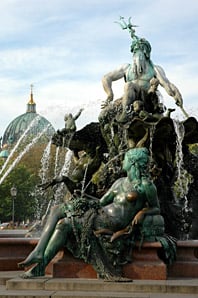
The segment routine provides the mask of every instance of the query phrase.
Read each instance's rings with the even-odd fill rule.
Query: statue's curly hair
[[[134,165],[136,166],[139,178],[142,177],[149,177],[149,173],[148,168],[150,158],[149,155],[149,151],[146,147],[143,147],[139,148],[135,148],[128,150],[125,154],[124,162],[126,162],[125,167],[124,167],[126,171],[130,170],[131,166]]]

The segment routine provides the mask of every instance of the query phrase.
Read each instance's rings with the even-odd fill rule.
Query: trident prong
[[[138,25],[133,25],[131,22],[131,17],[129,17],[128,22],[128,28],[131,29],[135,27],[138,27]]]
[[[125,23],[124,17],[120,16],[120,18],[121,22],[115,21],[115,23],[118,23],[124,31],[126,28],[127,30],[128,26],[126,22]]]
[[[131,17],[129,17],[128,21],[128,25],[124,19],[124,17],[120,16],[120,21],[115,21],[115,23],[118,23],[121,27],[123,30],[128,29],[129,29],[130,35],[131,33],[131,38],[138,38],[135,35],[135,31],[134,27],[138,27],[137,25],[133,25],[131,21]]]

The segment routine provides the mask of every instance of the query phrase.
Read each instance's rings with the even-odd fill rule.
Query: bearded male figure
[[[146,39],[137,37],[134,33],[134,28],[133,30],[130,23],[127,27],[130,29],[132,40],[131,51],[133,54],[133,59],[132,64],[124,64],[112,71],[106,74],[102,79],[103,88],[107,94],[107,98],[105,103],[102,107],[107,107],[114,98],[112,87],[112,82],[120,79],[124,77],[125,81],[124,94],[122,98],[122,110],[121,114],[117,119],[118,122],[127,122],[127,113],[131,108],[131,106],[135,100],[142,100],[145,108],[148,112],[153,113],[158,103],[158,98],[156,94],[157,89],[159,84],[165,89],[169,96],[174,98],[178,106],[183,107],[183,102],[182,97],[177,87],[168,80],[163,69],[160,66],[154,65],[150,59],[151,47],[150,43]]]

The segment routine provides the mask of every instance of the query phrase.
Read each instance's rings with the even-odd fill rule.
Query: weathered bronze
[[[34,250],[24,261],[19,264],[20,269],[35,264],[32,268],[23,274],[24,279],[44,275],[46,266],[56,254],[62,246],[66,246],[75,256],[93,265],[99,276],[105,280],[112,281],[130,281],[122,275],[122,265],[131,261],[131,251],[136,241],[160,241],[163,249],[161,257],[166,264],[174,261],[176,254],[176,239],[184,239],[187,235],[193,238],[198,236],[197,221],[197,214],[190,208],[193,204],[198,211],[196,200],[198,194],[196,189],[198,173],[197,163],[198,157],[192,154],[188,147],[188,143],[198,143],[198,127],[197,120],[191,117],[179,124],[183,126],[185,133],[182,141],[183,167],[185,174],[186,190],[181,192],[176,191],[178,184],[178,170],[176,162],[178,136],[175,127],[175,122],[171,117],[173,109],[167,109],[160,101],[158,90],[158,85],[163,86],[169,95],[175,99],[177,105],[184,111],[182,97],[177,87],[168,80],[162,68],[154,65],[150,59],[151,46],[148,41],[135,35],[134,27],[129,18],[129,24],[121,23],[124,29],[129,29],[132,40],[131,50],[133,54],[133,63],[125,65],[103,77],[103,86],[108,96],[102,107],[98,122],[89,124],[79,131],[64,128],[56,132],[52,139],[53,145],[66,147],[74,152],[74,167],[69,175],[59,177],[39,186],[45,189],[58,183],[65,183],[70,194],[70,198],[65,202],[52,208],[38,244]],[[123,97],[113,101],[112,81],[125,77],[125,88]],[[176,197],[176,192],[181,195]]]

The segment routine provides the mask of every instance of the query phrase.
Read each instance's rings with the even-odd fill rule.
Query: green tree
[[[7,222],[11,221],[13,208],[12,207],[12,199],[10,191],[14,184],[17,189],[17,195],[14,204],[15,222],[19,223],[28,219],[33,220],[35,216],[36,202],[36,198],[31,194],[33,194],[37,178],[36,175],[32,174],[28,168],[24,165],[18,165],[7,177],[4,181],[0,186],[0,218],[1,222],[5,221]]]
[[[15,201],[15,222],[25,221],[28,219],[31,221],[35,219],[41,219],[47,208],[49,201],[53,196],[53,193],[51,189],[47,190],[47,192],[42,193],[40,189],[39,190],[35,187],[42,182],[39,174],[41,167],[41,161],[44,151],[46,147],[46,143],[37,143],[26,152],[15,166],[13,170],[8,175],[0,186],[0,222],[8,222],[12,220],[12,198],[10,192],[11,187],[14,185],[17,187],[17,197]],[[46,180],[51,180],[54,175],[55,161],[56,147],[52,145],[51,151],[49,158],[49,167],[47,171],[47,175]],[[24,151],[25,147],[21,146],[20,150],[16,150],[14,154],[10,160],[6,168],[2,174],[3,176],[5,172],[12,164],[17,158],[20,153]],[[3,165],[4,161],[0,159],[0,169]],[[61,160],[62,164],[64,163],[64,153]]]

